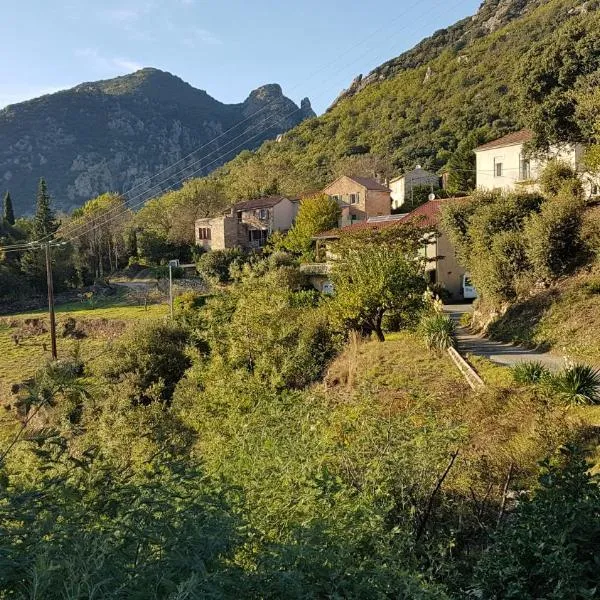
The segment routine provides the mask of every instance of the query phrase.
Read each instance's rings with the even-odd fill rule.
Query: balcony
[[[330,263],[309,263],[300,265],[300,271],[305,274],[311,276],[327,276],[331,274],[332,269]]]

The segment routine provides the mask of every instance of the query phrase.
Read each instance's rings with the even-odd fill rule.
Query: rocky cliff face
[[[353,96],[371,84],[392,77],[405,70],[415,68],[425,64],[438,56],[442,51],[452,48],[459,51],[469,45],[471,41],[497,30],[542,4],[546,0],[484,0],[478,11],[473,17],[465,18],[451,26],[437,31],[430,37],[425,39],[408,51],[376,68],[366,76],[358,75],[352,82],[348,89],[343,90],[330,108],[334,106],[343,99]],[[582,6],[587,3],[582,1]]]
[[[69,210],[104,191],[126,191],[136,186],[135,193],[151,194],[159,190],[150,186],[164,180],[163,188],[184,176],[203,175],[223,164],[244,149],[254,149],[267,139],[275,137],[315,114],[306,99],[300,107],[283,95],[280,85],[272,84],[257,88],[242,104],[226,105],[168,73],[153,69],[144,69],[131,75],[101,82],[84,83],[72,89],[7,107],[0,112],[0,189],[10,189],[18,215],[33,211],[37,181],[42,175],[46,178],[58,209]],[[167,172],[147,184],[147,179],[168,168]],[[187,159],[188,154],[202,146],[202,150]],[[182,162],[170,168],[177,160]]]

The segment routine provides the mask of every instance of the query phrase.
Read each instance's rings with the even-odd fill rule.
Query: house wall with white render
[[[586,196],[591,197],[600,195],[600,177],[586,172],[583,163],[585,148],[580,144],[569,144],[551,147],[543,157],[537,156],[530,156],[526,151],[525,146],[527,142],[531,141],[533,134],[527,130],[522,130],[486,144],[475,149],[476,159],[476,186],[478,190],[526,191],[538,191],[537,179],[550,159],[557,159],[565,162],[580,174],[583,183]]]

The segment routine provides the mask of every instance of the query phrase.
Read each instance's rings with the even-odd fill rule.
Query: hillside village
[[[427,281],[445,291],[449,300],[464,300],[465,267],[461,267],[452,243],[440,225],[442,206],[454,201],[444,193],[444,178],[418,167],[389,181],[364,177],[344,175],[325,187],[320,193],[335,201],[340,209],[338,228],[318,233],[314,239],[317,246],[355,231],[375,231],[396,226],[402,222],[418,220],[421,227],[428,230],[424,235],[424,254]],[[587,170],[583,161],[585,147],[581,144],[564,144],[534,156],[527,152],[525,145],[533,141],[533,132],[524,129],[475,147],[476,191],[514,192],[533,193],[539,191],[538,178],[549,161],[558,161],[566,164],[581,177],[584,197],[589,201],[600,197],[600,176]],[[286,232],[292,229],[302,199],[279,196],[270,196],[236,203],[222,216],[198,219],[195,223],[196,244],[206,250],[221,250],[237,248],[256,250],[266,247],[270,234],[276,232]],[[312,281],[318,290],[331,289],[332,284],[317,266]],[[415,208],[410,209],[415,189],[421,193],[430,191],[428,200]],[[444,198],[437,197],[435,192],[441,190]],[[310,273],[310,266],[303,271]]]
[[[239,600],[600,600],[600,37],[599,0],[485,0],[476,13],[436,33],[353,82],[320,117],[306,100],[297,105],[276,85],[262,86],[243,103],[226,105],[164,72],[151,69],[53,94],[0,111],[11,127],[0,157],[18,176],[4,196],[0,221],[0,600]],[[61,213],[73,176],[84,201]],[[193,131],[216,136],[188,160]],[[249,104],[284,122],[261,126]],[[110,181],[131,181],[127,193],[111,191]],[[185,3],[180,10],[206,11],[205,3]],[[133,13],[118,12],[119,22],[131,25]],[[85,137],[67,133],[85,122]],[[225,146],[240,135],[238,154]],[[40,139],[49,154],[33,152]],[[255,35],[256,23],[239,19]],[[63,158],[71,150],[86,160]]]

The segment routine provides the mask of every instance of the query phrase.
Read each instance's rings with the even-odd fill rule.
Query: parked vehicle
[[[463,293],[463,299],[476,299],[478,296],[477,291],[472,282],[468,273],[466,273],[463,277],[462,289]]]

